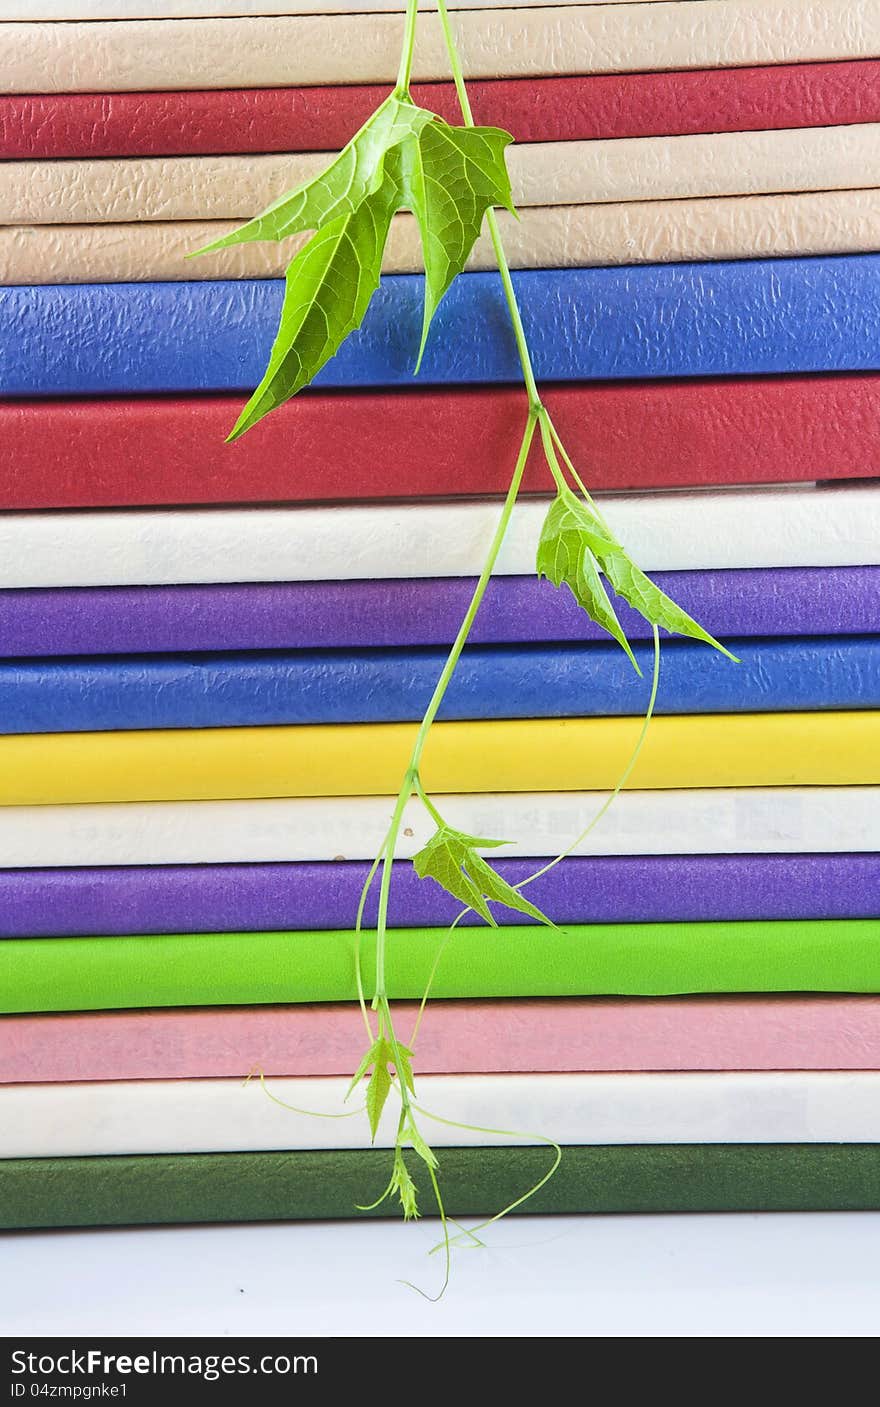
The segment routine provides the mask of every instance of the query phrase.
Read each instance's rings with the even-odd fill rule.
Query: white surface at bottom
[[[376,1333],[409,1337],[876,1337],[880,1323],[880,1213],[787,1214],[517,1218],[491,1230],[486,1248],[457,1254],[450,1288],[440,1304],[428,1303],[398,1281],[407,1277],[432,1294],[437,1287],[436,1257],[425,1256],[435,1237],[436,1223],[304,1224],[21,1233],[0,1236],[0,1333],[6,1336],[101,1335],[366,1337]]]

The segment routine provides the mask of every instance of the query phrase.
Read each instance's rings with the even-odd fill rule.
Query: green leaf
[[[731,659],[736,660],[735,656],[712,636],[645,575],[588,505],[583,503],[568,489],[557,497],[548,514],[539,546],[538,569],[542,573],[542,549],[545,534],[555,513],[554,522],[564,522],[566,534],[578,544],[578,550],[596,562],[616,593],[649,622],[670,632],[699,640],[712,646]],[[620,631],[610,630],[635,664],[632,653],[615,616],[614,623]],[[603,628],[610,629],[605,622],[593,616]]]
[[[431,321],[447,289],[462,270],[479,235],[486,210],[499,205],[514,212],[504,150],[513,139],[509,133],[490,127],[463,128],[451,126],[438,118],[424,126],[401,149],[406,204],[419,222],[425,269],[425,301],[422,336],[415,370],[421,362]]]
[[[389,1043],[381,1036],[375,1040],[362,1059],[353,1077],[345,1097],[347,1099],[355,1088],[366,1076],[372,1066],[372,1073],[368,1082],[365,1102],[373,1140],[376,1135],[383,1110],[392,1086],[392,1078],[388,1067],[392,1057],[392,1049]]]
[[[648,621],[673,633],[699,640],[710,645],[735,662],[739,662],[733,654],[710,634],[647,577],[615,540],[609,538],[606,545],[600,539],[593,549],[602,569],[616,593]]]
[[[417,1128],[412,1118],[410,1118],[401,1136],[411,1143],[414,1150],[426,1165],[436,1171],[439,1167],[438,1159]]]
[[[475,846],[498,847],[508,842],[473,837],[443,824],[422,850],[415,855],[413,863],[419,878],[431,877],[448,892],[474,910],[492,926],[498,926],[486,902],[492,901],[528,915],[543,923],[553,926],[548,918],[491,868],[484,858],[476,852]]]
[[[373,1141],[375,1140],[382,1113],[392,1086],[392,1080],[388,1065],[391,1053],[390,1046],[383,1040],[376,1044],[382,1048],[373,1065],[373,1071],[367,1086],[366,1099],[366,1108]]]
[[[376,1061],[381,1059],[384,1045],[382,1038],[378,1038],[366,1052],[357,1069],[346,1092],[345,1099],[348,1099],[356,1087],[365,1077],[369,1069]]]
[[[412,1067],[413,1051],[408,1047],[397,1041],[396,1046],[392,1047],[394,1061],[397,1072],[402,1084],[408,1089],[411,1094],[415,1095],[414,1077]]]
[[[732,659],[736,658],[644,574],[591,509],[566,488],[560,492],[549,510],[542,529],[537,556],[537,575],[547,577],[557,586],[566,583],[579,603],[595,621],[621,644],[637,671],[641,673],[599,576],[601,570],[617,594],[636,610],[650,623],[671,632],[700,640],[711,645]]]
[[[384,158],[390,150],[408,138],[414,137],[435,118],[431,113],[393,95],[384,101],[347,145],[321,174],[279,198],[258,216],[236,230],[196,251],[196,255],[252,241],[280,240],[299,232],[319,229],[337,218],[354,213],[365,199],[376,192],[383,179]]]
[[[360,325],[379,282],[382,256],[394,210],[399,202],[399,183],[393,171],[389,171],[376,191],[361,202],[357,209],[325,224],[299,252],[288,267],[280,324],[265,374],[240,415],[228,439],[232,441],[311,382],[322,366],[333,356],[346,337]]]
[[[496,128],[454,128],[408,99],[390,96],[323,173],[272,203],[262,214],[196,253],[202,253],[257,240],[279,240],[310,229],[316,231],[289,264],[280,323],[265,374],[227,437],[230,442],[307,386],[363,319],[380,279],[382,259],[393,215],[400,209],[412,209],[419,223],[426,267],[425,307],[419,363],[433,314],[453,279],[461,271],[477,237],[486,209],[497,203],[513,209],[503,150],[513,138]]]
[[[607,631],[623,648],[637,672],[641,672],[601,580],[590,544],[590,531],[595,521],[576,497],[567,490],[558,495],[551,506],[543,525],[537,551],[536,569],[539,577],[547,577],[557,588],[565,583],[570,589],[576,601],[599,626]]]
[[[405,1220],[418,1219],[417,1194],[416,1187],[407,1167],[400,1146],[395,1148],[392,1174],[389,1186],[389,1192],[398,1194]]]

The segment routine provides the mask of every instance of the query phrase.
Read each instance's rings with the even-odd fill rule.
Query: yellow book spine
[[[408,723],[371,725],[271,727],[22,735],[0,737],[0,805],[129,801],[387,795],[397,792],[417,729]],[[642,754],[628,782],[629,789],[705,788],[880,784],[880,711],[665,716],[653,719]],[[426,788],[435,793],[609,790],[616,785],[635,745],[642,723],[636,718],[447,722],[432,729],[421,774]]]

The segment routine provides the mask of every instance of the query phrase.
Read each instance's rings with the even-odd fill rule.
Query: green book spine
[[[387,1183],[391,1158],[387,1150],[356,1150],[0,1160],[0,1228],[9,1229],[158,1223],[328,1219],[365,1216],[355,1207],[378,1196]],[[848,1210],[880,1210],[880,1144],[760,1145],[649,1145],[568,1147],[555,1177],[520,1210],[531,1213],[593,1213]],[[553,1155],[547,1148],[444,1148],[440,1153],[442,1185],[450,1216],[490,1216],[523,1194],[546,1173]],[[433,1212],[432,1193],[419,1160],[408,1154],[423,1213]],[[373,1215],[397,1214],[390,1202]]]
[[[389,994],[394,999],[421,998],[438,954],[443,949],[431,991],[434,997],[465,998],[803,991],[880,992],[880,919],[848,920],[678,923],[457,929],[400,929],[390,932],[387,963]],[[355,935],[350,931],[304,931],[143,936],[21,939],[0,940],[0,1011],[10,1013],[133,1007],[343,1001],[355,999]],[[374,940],[368,933],[363,939],[362,964],[368,991],[374,960]]]

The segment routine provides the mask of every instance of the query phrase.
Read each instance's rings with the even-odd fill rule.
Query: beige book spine
[[[53,23],[10,23],[4,26],[0,93],[98,92],[395,82],[404,22],[400,14],[374,14],[136,20]],[[466,77],[528,76],[721,67],[875,57],[880,35],[880,0],[658,0],[654,3],[623,3],[457,11],[452,18]],[[448,78],[449,63],[437,14],[426,13],[419,22],[413,74],[420,81]]]
[[[880,187],[880,123],[844,126],[717,134],[514,145],[508,155],[514,201],[518,207],[687,199],[789,192]],[[123,223],[152,220],[247,220],[292,188],[322,172],[330,159],[324,152],[291,155],[181,157],[0,163],[0,224],[50,224]]]
[[[880,189],[798,194],[523,209],[519,222],[503,211],[499,217],[509,261],[514,268],[551,268],[870,252],[880,249]],[[138,224],[0,227],[0,282],[7,284],[117,282],[280,277],[306,235],[281,243],[246,244],[191,260],[185,255],[236,228],[232,222],[146,222]],[[423,266],[418,230],[412,216],[402,214],[394,219],[384,262],[386,273],[419,272]],[[496,267],[491,243],[485,232],[478,240],[466,267],[474,271]]]

